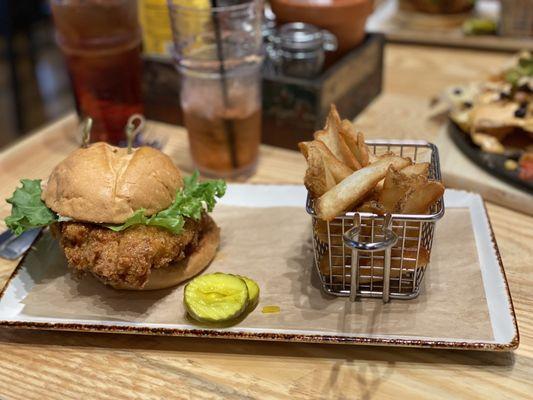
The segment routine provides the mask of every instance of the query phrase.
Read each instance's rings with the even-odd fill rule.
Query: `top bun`
[[[122,223],[136,211],[142,207],[146,210],[145,215],[149,216],[169,207],[175,198],[176,190],[183,187],[183,180],[180,172],[168,156],[157,150],[150,147],[135,148],[129,155],[127,149],[115,147],[102,142],[98,142],[87,147],[76,150],[54,168],[44,189],[42,197],[47,206],[60,215],[82,221],[98,223]]]

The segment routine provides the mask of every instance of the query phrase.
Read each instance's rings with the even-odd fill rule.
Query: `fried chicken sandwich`
[[[225,183],[219,180],[199,183],[197,173],[185,178],[167,155],[151,147],[141,147],[130,151],[103,143],[96,143],[87,147],[76,150],[54,168],[46,184],[41,190],[41,180],[21,180],[22,184],[7,201],[12,205],[12,214],[6,218],[6,225],[17,235],[31,228],[50,226],[53,234],[58,238],[70,267],[81,273],[90,273],[104,283],[118,289],[144,290],[165,288],[177,285],[202,271],[213,260],[219,245],[219,229],[208,213],[225,191]]]

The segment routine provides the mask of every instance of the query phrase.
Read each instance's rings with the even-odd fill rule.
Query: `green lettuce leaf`
[[[8,228],[17,235],[19,235],[30,229],[49,225],[57,221],[58,217],[53,211],[49,209],[41,199],[41,180],[37,180],[21,179],[22,186],[16,189],[11,198],[6,200],[12,207],[11,215],[4,219]]]
[[[225,194],[226,186],[225,182],[221,180],[215,180],[203,182],[198,181],[198,173],[196,170],[191,176],[184,179],[184,187],[176,192],[175,200],[168,208],[148,217],[144,215],[145,209],[139,209],[121,225],[106,225],[106,227],[114,231],[122,231],[132,226],[142,224],[142,225],[155,226],[166,229],[177,235],[182,232],[186,217],[198,220],[201,218],[202,211],[206,210],[210,212],[214,209],[217,199],[222,197]]]
[[[217,200],[225,194],[226,186],[225,181],[217,180],[202,182],[198,181],[198,171],[184,179],[184,187],[176,192],[175,200],[168,208],[154,215],[147,217],[144,209],[139,209],[121,225],[103,225],[114,231],[122,231],[134,225],[143,225],[156,226],[178,234],[182,232],[186,217],[199,220],[204,210],[211,211],[213,210]],[[41,199],[41,180],[34,180],[22,179],[22,188],[17,188],[10,199],[5,200],[12,205],[12,213],[5,220],[7,227],[18,235],[30,229],[49,225],[55,222],[70,221],[70,218],[61,217],[48,208]]]

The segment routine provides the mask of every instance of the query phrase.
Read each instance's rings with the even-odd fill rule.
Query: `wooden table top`
[[[441,399],[456,398],[475,399],[530,398],[533,391],[533,280],[531,271],[533,255],[533,218],[489,203],[488,208],[509,281],[519,324],[521,343],[517,351],[510,353],[471,352],[330,345],[294,344],[103,334],[88,334],[0,329],[0,399],[39,399],[88,398],[114,399],[139,398],[156,399],[179,398],[208,399],[296,399],[311,398],[334,399]],[[356,122],[371,137],[404,137],[433,139],[443,121],[427,119],[429,98],[447,85],[479,78],[498,66],[506,58],[505,54],[409,46],[391,45],[386,48],[385,91]],[[34,178],[47,176],[53,166],[78,144],[73,136],[76,119],[72,115],[39,131],[0,153],[0,198],[7,198],[22,177]],[[295,152],[264,146],[258,171],[250,182],[301,182],[305,168],[303,158]],[[184,130],[160,124],[150,124],[151,134],[168,137],[169,141],[165,149],[183,170],[191,169]],[[0,286],[7,279],[17,263],[1,260],[0,265]],[[5,203],[0,203],[0,218],[10,211]]]

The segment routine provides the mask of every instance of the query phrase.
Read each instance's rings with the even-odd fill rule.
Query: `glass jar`
[[[337,48],[337,41],[335,36],[328,31],[319,29],[313,25],[299,22],[285,24],[281,27],[274,36],[270,37],[271,50],[268,52],[279,72],[283,75],[302,78],[311,78],[317,76],[322,70],[326,51],[335,51]]]

